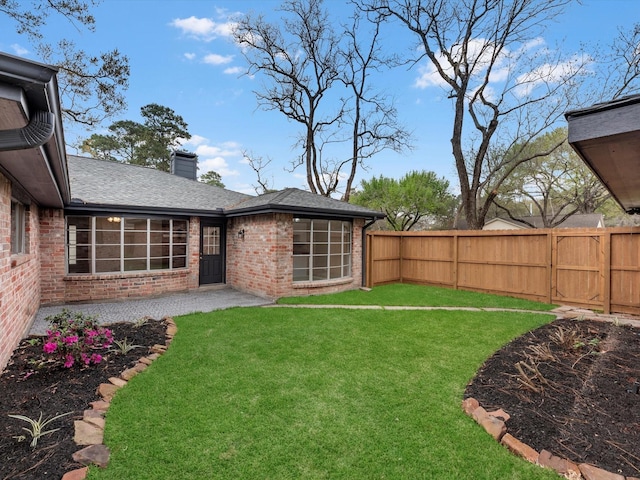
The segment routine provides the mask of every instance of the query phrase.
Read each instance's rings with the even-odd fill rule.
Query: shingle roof
[[[256,197],[251,197],[225,211],[228,216],[237,216],[254,213],[267,212],[284,212],[298,214],[316,214],[321,213],[347,217],[372,218],[384,218],[384,213],[356,205],[315,194],[295,188],[288,188],[283,190],[264,194]]]
[[[293,188],[257,196],[252,196],[191,180],[150,168],[78,156],[68,156],[68,164],[72,198],[70,209],[108,209],[179,212],[186,214],[239,216],[271,212],[284,212],[298,214],[321,214],[347,217],[378,218],[384,217],[383,213]]]
[[[68,165],[71,188],[72,208],[84,205],[88,207],[131,207],[135,209],[145,209],[193,212],[213,212],[251,197],[241,193],[191,180],[150,168],[78,156],[68,156]]]

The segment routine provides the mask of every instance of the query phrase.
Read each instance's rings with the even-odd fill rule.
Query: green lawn
[[[407,284],[392,284],[375,287],[370,291],[354,290],[333,294],[299,297],[289,297],[280,299],[277,303],[284,304],[365,305],[396,306],[473,307],[484,308],[501,308],[546,311],[553,309],[556,305],[547,304],[511,297],[438,287]]]
[[[535,480],[560,478],[553,473],[514,457],[462,412],[460,405],[465,385],[488,356],[509,340],[554,318],[548,315],[502,312],[349,310],[337,309],[241,308],[175,318],[179,331],[167,353],[117,394],[108,413],[105,440],[112,453],[108,469],[91,468],[88,479],[176,479],[510,479]]]

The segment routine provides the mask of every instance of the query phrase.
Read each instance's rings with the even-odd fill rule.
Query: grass
[[[88,479],[354,479],[487,479],[538,480],[559,478],[554,474],[514,457],[462,412],[460,405],[464,388],[482,362],[508,340],[553,319],[549,316],[525,313],[446,311],[388,311],[368,310],[239,308],[205,314],[196,314],[175,318],[179,331],[167,353],[117,394],[108,413],[105,440],[111,451],[110,465],[104,470],[91,467]]]
[[[392,284],[382,286],[374,287],[371,291],[353,290],[332,294],[301,297],[289,297],[280,299],[277,303],[284,304],[357,305],[405,306],[464,307],[520,309],[526,310],[547,311],[557,306],[528,300],[476,292],[438,287],[407,284]]]

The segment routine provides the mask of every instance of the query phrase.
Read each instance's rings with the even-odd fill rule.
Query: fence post
[[[553,266],[552,268],[553,260],[553,248],[554,240],[553,231],[549,230],[547,234],[547,276],[546,274],[547,282],[547,303],[551,304],[553,296]]]
[[[373,260],[373,256],[372,247],[374,243],[372,238],[373,234],[369,232],[366,232],[365,241],[366,254],[365,255],[365,287],[370,288],[372,287],[372,276]]]
[[[452,264],[453,272],[452,271],[453,277],[453,288],[457,290],[458,288],[458,242],[459,238],[457,233],[454,233],[452,238],[453,244],[453,260]]]
[[[603,292],[602,294],[603,310],[605,314],[610,314],[611,310],[611,232],[607,232],[601,236],[601,247],[603,250],[601,255],[602,261],[600,268],[601,279]]]
[[[404,232],[402,231],[400,232],[399,241],[399,271],[400,283],[404,283],[403,276],[403,246]]]

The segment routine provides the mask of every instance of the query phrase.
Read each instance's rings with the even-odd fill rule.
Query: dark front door
[[[200,236],[200,285],[219,283],[224,282],[224,245],[223,226],[219,224],[214,224],[202,222]]]

